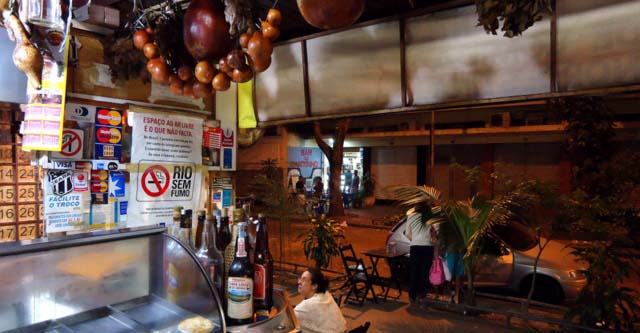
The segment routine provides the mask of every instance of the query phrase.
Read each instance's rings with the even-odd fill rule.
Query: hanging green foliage
[[[478,26],[483,26],[486,32],[497,36],[497,29],[504,31],[504,36],[511,38],[519,35],[534,24],[534,22],[539,21],[543,18],[545,14],[550,14],[552,11],[550,0],[476,0],[476,9],[478,16]],[[502,26],[500,29],[500,21],[502,21]]]

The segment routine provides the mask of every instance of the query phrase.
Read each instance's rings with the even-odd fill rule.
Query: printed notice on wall
[[[187,209],[198,209],[194,205],[198,202],[202,178],[200,168],[202,161],[201,153],[203,120],[197,118],[179,117],[141,113],[135,113],[133,124],[131,187],[127,226],[134,226],[163,224],[170,225],[174,206],[182,206]]]
[[[83,230],[85,226],[85,220],[83,215],[89,206],[90,198],[88,190],[88,175],[86,171],[72,170],[47,170],[45,175],[44,216],[47,233],[79,230]]]
[[[200,119],[187,117],[174,117],[162,115],[139,113],[135,113],[133,128],[132,153],[131,162],[135,163],[141,160],[152,160],[182,162],[201,163],[202,127],[204,122]]]

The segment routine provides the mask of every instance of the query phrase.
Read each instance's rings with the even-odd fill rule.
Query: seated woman
[[[302,332],[321,333],[333,333],[346,332],[347,328],[346,321],[343,316],[340,309],[331,295],[327,290],[328,286],[328,282],[320,271],[313,268],[308,268],[301,276],[298,280],[298,292],[306,298],[294,308],[295,313],[300,325]]]

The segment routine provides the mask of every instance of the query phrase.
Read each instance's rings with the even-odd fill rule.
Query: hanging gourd
[[[356,22],[364,10],[365,0],[297,0],[297,4],[300,12],[306,21],[314,27],[322,29],[333,29],[348,26]]]

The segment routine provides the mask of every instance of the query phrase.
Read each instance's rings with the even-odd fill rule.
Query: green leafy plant
[[[284,227],[289,225],[291,220],[304,215],[302,215],[304,204],[297,196],[291,194],[289,189],[284,182],[281,170],[277,166],[277,161],[273,159],[268,159],[261,162],[262,167],[260,173],[254,177],[251,187],[256,199],[261,202],[264,207],[263,212],[269,217],[279,222],[279,260],[284,261],[284,240],[285,231]]]
[[[633,268],[634,255],[617,247],[612,247],[610,242],[596,242],[590,246],[583,248],[576,247],[572,253],[584,259],[589,263],[589,267],[581,272],[587,277],[587,284],[580,293],[574,306],[567,312],[566,317],[571,319],[578,318],[580,322],[591,327],[613,329],[617,332],[634,332],[634,324],[638,319],[638,313],[640,313],[640,307],[637,303],[638,297],[638,292],[628,287],[620,286],[624,280],[628,279]]]
[[[574,167],[572,171],[574,190],[568,196],[560,220],[569,223],[563,227],[570,231],[585,234],[592,240],[586,246],[574,247],[573,253],[589,264],[583,272],[587,278],[587,283],[578,296],[578,301],[565,315],[591,327],[610,329],[620,332],[634,330],[634,322],[638,320],[639,300],[637,292],[623,286],[623,280],[630,278],[631,272],[638,271],[637,252],[638,240],[633,237],[633,231],[640,223],[640,214],[634,194],[640,189],[640,172],[637,167],[640,155],[623,150],[625,146],[614,144],[615,132],[612,112],[600,97],[576,97],[557,100],[553,104],[567,124],[566,130],[568,137],[565,147]]]
[[[475,196],[466,201],[442,200],[440,191],[432,187],[426,186],[398,186],[393,189],[397,199],[401,201],[401,205],[410,208],[408,213],[417,212],[421,213],[423,222],[440,226],[439,230],[447,230],[447,238],[456,239],[460,246],[461,252],[464,253],[463,260],[469,291],[465,296],[465,304],[470,305],[475,304],[475,291],[474,284],[476,272],[481,258],[480,254],[485,238],[491,236],[498,237],[489,233],[495,225],[505,224],[514,216],[514,212],[530,205],[531,196],[519,187],[508,193],[491,200],[486,199],[481,196]]]
[[[533,264],[533,272],[530,287],[526,295],[527,299],[522,304],[522,311],[527,312],[532,299],[536,290],[537,269],[542,253],[551,240],[555,235],[546,231],[546,229],[540,224],[540,220],[547,218],[539,216],[539,212],[552,212],[562,207],[563,202],[562,197],[558,195],[558,190],[556,186],[550,182],[535,180],[525,180],[520,182],[514,181],[510,175],[497,171],[487,174],[481,170],[478,166],[470,168],[453,162],[450,167],[461,170],[466,176],[467,181],[476,186],[485,179],[493,184],[494,188],[500,188],[502,193],[511,193],[520,198],[514,201],[521,203],[524,202],[527,204],[520,204],[511,207],[507,207],[518,220],[531,228],[536,234],[537,253]],[[494,169],[505,170],[511,168],[508,164],[498,161],[494,163]],[[521,175],[520,178],[525,178],[525,175]]]
[[[574,166],[572,170],[573,184],[576,188],[589,192],[607,195],[613,189],[610,185],[610,174],[602,168],[609,162],[615,154],[613,142],[615,135],[612,111],[608,108],[602,98],[594,97],[572,97],[557,100],[553,102],[553,107],[560,113],[562,120],[566,122],[565,130],[568,136],[564,146]]]
[[[328,218],[323,214],[310,219],[311,230],[307,233],[300,234],[300,238],[304,238],[303,243],[304,253],[307,259],[314,260],[316,269],[327,268],[331,262],[331,258],[340,254],[339,248],[340,246],[340,241],[344,239],[343,230],[347,222],[340,223]]]
[[[504,36],[510,38],[520,35],[528,28],[532,26],[534,22],[539,21],[543,18],[545,14],[550,14],[552,11],[550,0],[476,0],[476,9],[478,16],[478,25],[483,26],[486,32],[495,35],[500,27],[500,21],[502,21],[502,26],[501,30],[504,31]]]

